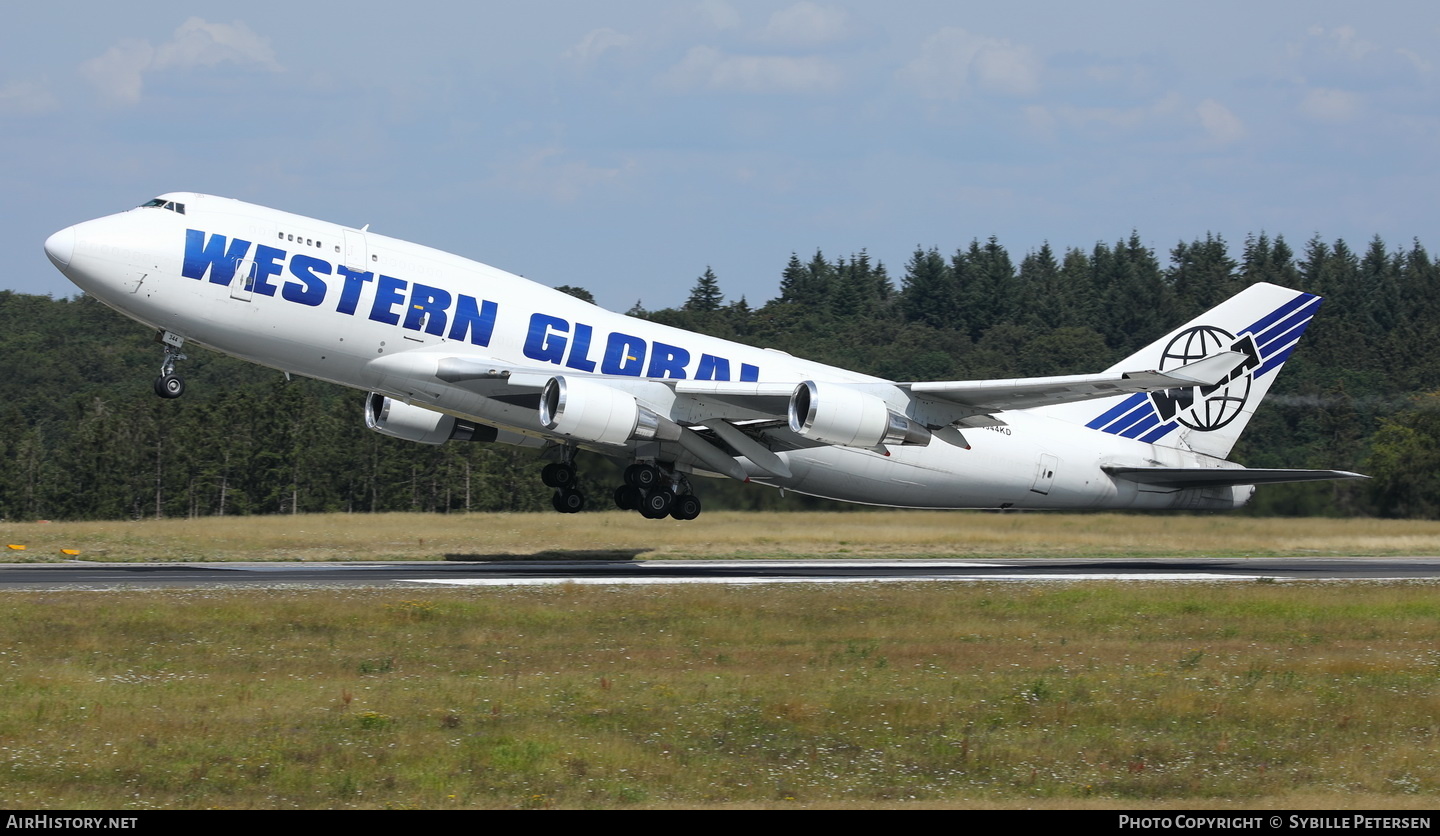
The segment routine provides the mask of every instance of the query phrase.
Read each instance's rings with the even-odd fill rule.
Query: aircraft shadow
[[[443,556],[446,561],[472,562],[535,562],[574,561],[603,562],[632,562],[649,550],[642,549],[590,550],[578,549],[576,550],[546,550],[530,554],[474,554],[448,553]]]

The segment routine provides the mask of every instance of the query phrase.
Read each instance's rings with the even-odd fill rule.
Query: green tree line
[[[1418,242],[1392,250],[1377,235],[1362,251],[1314,237],[1295,252],[1282,236],[1251,235],[1236,249],[1217,234],[1175,245],[1164,262],[1133,233],[1115,242],[1058,252],[1046,243],[1017,259],[993,237],[953,251],[916,247],[897,280],[865,251],[845,257],[792,255],[779,274],[778,296],[757,307],[725,297],[720,277],[706,267],[679,308],[647,311],[639,301],[629,314],[898,380],[970,379],[1076,373],[1101,370],[1252,283],[1267,280],[1328,298],[1232,456],[1251,467],[1335,467],[1371,473],[1371,482],[1268,487],[1259,491],[1250,513],[1433,517],[1440,509],[1440,292],[1440,266]],[[295,378],[198,349],[182,366],[188,395],[175,401],[158,400],[149,389],[162,355],[151,334],[87,296],[61,299],[0,292],[0,518],[107,519],[308,512],[541,510],[548,507],[550,491],[540,484],[535,452],[489,444],[416,445],[364,430],[359,392]],[[708,508],[814,508],[826,502],[708,479],[702,488]],[[584,456],[581,471],[594,506],[603,508],[619,469],[597,456]],[[588,298],[583,287],[564,290]]]

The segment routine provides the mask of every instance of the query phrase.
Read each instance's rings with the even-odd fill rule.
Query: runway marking
[[[975,582],[999,581],[1010,582],[1039,581],[1055,582],[1096,581],[1255,581],[1265,578],[1278,581],[1282,579],[1259,575],[1238,575],[1195,573],[1095,573],[1087,574],[920,575],[905,577],[743,578],[611,577],[535,578],[404,579],[404,583],[469,586],[532,586],[570,584],[587,585],[723,584],[746,585],[785,583],[815,584],[938,581]]]

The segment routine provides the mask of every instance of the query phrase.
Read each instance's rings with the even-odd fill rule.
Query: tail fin
[[[1055,407],[1050,414],[1080,423],[1096,430],[1146,442],[1186,448],[1220,458],[1226,457],[1322,303],[1322,297],[1261,282],[1252,286],[1110,368],[1114,371],[1149,369],[1164,371],[1229,349],[1245,356],[1230,375],[1214,386],[1177,389],[1127,395]]]

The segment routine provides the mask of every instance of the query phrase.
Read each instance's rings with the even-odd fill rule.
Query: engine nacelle
[[[585,441],[613,445],[623,445],[632,440],[677,440],[680,434],[678,425],[638,403],[633,395],[597,380],[580,377],[557,376],[550,379],[543,388],[539,408],[539,421],[545,428],[559,434]]]
[[[450,440],[494,440],[494,429],[458,419],[453,416],[412,405],[373,392],[367,395],[365,402],[365,421],[367,428],[388,436],[419,443],[438,445]],[[492,438],[484,438],[484,430],[490,430]]]
[[[806,381],[798,385],[790,401],[788,412],[790,429],[801,436],[821,442],[843,446],[872,448],[884,445],[928,445],[932,434],[923,426],[893,410],[880,398],[840,384]]]

